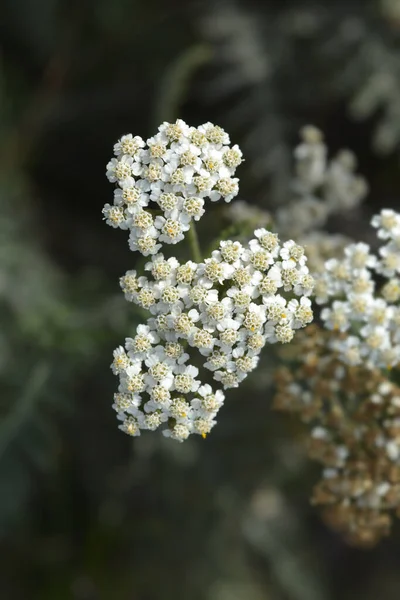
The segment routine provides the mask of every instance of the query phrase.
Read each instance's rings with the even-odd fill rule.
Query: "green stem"
[[[188,231],[187,234],[188,239],[191,250],[193,260],[197,263],[202,262],[202,255],[198,237],[194,223],[192,222]]]

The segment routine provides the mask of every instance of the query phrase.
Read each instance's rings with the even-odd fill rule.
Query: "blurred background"
[[[0,537],[0,597],[9,600],[176,600],[349,600],[354,598],[396,600],[400,597],[400,526],[374,550],[353,549],[326,527],[308,499],[319,468],[308,461],[300,443],[301,427],[271,410],[273,361],[266,351],[259,370],[238,389],[230,392],[212,435],[178,444],[151,433],[132,439],[119,432],[111,404],[116,382],[109,368],[113,351],[141,320],[121,294],[117,279],[136,263],[123,234],[104,225],[100,209],[113,197],[104,170],[118,136],[128,132],[148,138],[162,121],[181,117],[194,126],[210,120],[224,127],[243,150],[246,161],[240,168],[241,194],[252,206],[272,213],[289,201],[293,167],[292,155],[300,127],[310,122],[322,129],[331,152],[347,146],[357,153],[360,173],[368,179],[371,191],[363,206],[329,220],[328,229],[366,240],[370,215],[378,208],[400,206],[400,0],[351,1],[328,4],[311,0],[287,0],[277,3],[246,0],[96,0],[2,0],[0,26]],[[206,226],[199,231],[205,247],[227,222],[223,207],[213,207],[211,234]]]

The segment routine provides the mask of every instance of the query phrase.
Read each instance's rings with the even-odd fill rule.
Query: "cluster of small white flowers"
[[[139,436],[142,429],[153,431],[166,424],[162,434],[183,442],[192,432],[206,437],[215,423],[215,417],[224,400],[224,395],[221,390],[214,391],[209,384],[202,385],[197,377],[199,372],[197,368],[187,363],[189,358],[178,338],[164,329],[156,319],[150,319],[148,325],[138,325],[135,337],[126,339],[125,348],[121,346],[114,351],[113,371],[120,379],[118,391],[114,396],[113,407],[122,423],[119,429],[132,436]]]
[[[305,126],[300,132],[301,142],[295,149],[294,154],[296,175],[292,183],[292,190],[295,197],[293,201],[277,211],[276,220],[279,231],[286,235],[296,237],[306,232],[323,226],[331,214],[352,209],[358,205],[366,195],[368,188],[364,178],[355,174],[357,163],[355,155],[350,150],[341,150],[333,159],[328,159],[327,147],[324,141],[322,132],[313,126]]]
[[[137,436],[141,429],[154,429],[167,421],[169,426],[163,433],[182,441],[192,433],[207,434],[215,423],[215,415],[225,400],[222,391],[215,392],[196,379],[200,371],[192,365],[187,365],[189,353],[203,356],[203,367],[212,372],[214,379],[225,389],[237,387],[257,365],[260,351],[266,343],[286,343],[292,340],[295,330],[311,322],[313,317],[309,296],[313,288],[313,280],[309,273],[303,248],[292,241],[280,245],[278,235],[259,228],[246,248],[240,242],[222,241],[218,249],[202,263],[187,262],[181,265],[175,258],[164,259],[163,254],[154,255],[145,267],[150,277],[140,276],[134,271],[129,271],[120,280],[126,299],[148,310],[153,315],[146,326],[141,326],[136,338],[126,340],[125,348],[116,349],[113,369],[120,377],[120,386],[115,405],[120,418],[124,419],[123,430]],[[149,398],[146,402],[141,398],[144,392]]]
[[[215,201],[222,199],[228,202],[238,194],[238,179],[233,176],[237,167],[242,161],[242,153],[237,145],[230,147],[229,135],[221,128],[210,123],[194,128],[179,119],[174,123],[163,122],[156,135],[148,139],[146,143],[139,136],[125,135],[114,145],[115,157],[107,165],[107,178],[116,185],[113,205],[106,204],[103,209],[104,218],[110,226],[130,231],[129,242],[131,250],[137,250],[145,256],[156,254],[160,250],[162,243],[175,244],[182,240],[192,220],[198,221],[203,215],[205,198]],[[151,207],[161,214],[154,216]]]
[[[391,368],[398,365],[400,361],[400,308],[398,304],[400,296],[400,214],[386,208],[378,215],[374,216],[371,223],[378,230],[377,237],[387,242],[379,248],[379,257],[372,254],[368,245],[364,243],[351,244],[345,248],[344,260],[330,259],[325,264],[325,273],[317,278],[315,290],[317,303],[329,305],[321,311],[321,317],[326,328],[348,333],[342,339],[331,342],[333,346],[347,364],[356,365],[363,363],[372,367]],[[378,289],[373,276],[377,275],[386,280]]]
[[[145,143],[141,138],[126,135],[113,147],[116,157],[107,166],[107,179],[117,184],[113,206],[106,205],[103,211],[108,224],[130,230],[130,248],[150,257],[142,275],[131,269],[119,280],[126,299],[150,313],[147,323],[139,326],[134,338],[127,338],[124,345],[115,350],[112,368],[121,381],[113,405],[122,423],[120,429],[134,437],[144,430],[162,429],[164,435],[183,442],[190,434],[207,435],[215,424],[215,418],[224,401],[224,392],[200,381],[198,368],[190,363],[197,358],[222,389],[235,388],[257,366],[259,355],[265,343],[290,342],[296,330],[311,322],[313,315],[309,298],[314,282],[309,273],[303,247],[290,240],[281,245],[277,235],[262,228],[255,230],[255,237],[245,246],[237,241],[221,241],[218,249],[202,262],[179,263],[175,257],[166,258],[159,251],[163,243],[174,244],[183,239],[192,219],[199,220],[204,212],[204,198],[229,201],[238,193],[238,180],[233,177],[236,168],[243,160],[238,146],[229,147],[229,137],[221,128],[210,123],[194,128],[179,120],[174,124],[165,123],[159,127],[159,133]],[[154,218],[148,207],[152,200],[163,215]]]

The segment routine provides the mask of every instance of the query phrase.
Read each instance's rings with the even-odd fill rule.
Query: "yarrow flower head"
[[[204,213],[205,199],[230,201],[237,193],[237,180],[232,177],[243,158],[238,146],[229,147],[229,135],[211,122],[194,129],[179,119],[175,124],[164,123],[157,134],[145,143],[139,137],[123,136],[114,148],[116,156],[107,166],[107,177],[116,185],[114,206],[120,211],[111,219],[109,207],[104,214],[112,226],[130,229],[130,248],[150,257],[141,276],[130,269],[119,282],[127,300],[149,312],[147,323],[138,326],[136,333],[115,351],[112,369],[120,382],[113,406],[121,423],[121,431],[136,437],[144,430],[162,429],[164,435],[183,442],[192,434],[207,436],[216,422],[216,416],[224,401],[224,391],[239,385],[258,364],[259,354],[266,343],[286,343],[291,341],[297,329],[304,327],[313,319],[310,299],[313,283],[303,248],[292,241],[281,243],[277,235],[263,228],[257,229],[247,245],[231,240],[221,241],[217,250],[204,260],[180,262],[174,257],[166,259],[160,250],[164,244],[176,244]],[[163,214],[153,217],[149,207],[152,201]],[[215,386],[205,382],[206,373]]]
[[[393,368],[400,363],[400,310],[398,303],[400,296],[400,215],[391,210],[382,210],[380,214],[373,217],[371,225],[377,229],[378,238],[385,243],[379,248],[377,256],[372,253],[369,246],[364,243],[349,244],[344,250],[343,260],[332,259],[325,262],[325,270],[317,279],[315,289],[316,301],[324,306],[320,316],[326,328],[347,333],[342,339],[332,338],[331,345],[346,364],[359,365],[363,363],[372,368]],[[378,286],[376,282],[377,276],[384,282]]]
[[[188,126],[183,120],[178,119],[175,123],[162,123],[157,134],[145,141],[138,136],[124,135],[114,146],[114,156],[107,165],[106,175],[109,181],[115,184],[113,205],[107,204],[102,208],[106,223],[115,228],[130,230],[129,244],[132,250],[141,252],[145,256],[156,254],[161,247],[160,243],[175,244],[182,240],[192,220],[198,221],[205,213],[204,204],[206,198],[214,202],[222,199],[228,203],[238,194],[238,179],[234,177],[235,171],[242,161],[242,154],[238,146],[230,146],[229,135],[220,127],[207,123],[197,128]],[[153,217],[152,208],[163,213],[159,216]]]
[[[357,163],[355,155],[350,150],[342,150],[332,158],[328,157],[328,149],[324,141],[323,133],[314,126],[308,125],[300,130],[300,144],[294,149],[295,175],[291,185],[291,189],[294,197],[288,204],[279,208],[276,213],[276,221],[280,232],[298,239],[301,235],[319,228],[324,225],[331,214],[338,213],[355,208],[365,197],[368,191],[368,187],[364,178],[356,173]]]

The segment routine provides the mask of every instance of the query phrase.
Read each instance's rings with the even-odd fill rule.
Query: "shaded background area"
[[[397,600],[400,595],[400,527],[374,551],[353,550],[327,528],[307,500],[318,469],[306,460],[296,424],[271,411],[273,361],[266,351],[259,370],[237,390],[231,392],[211,437],[178,444],[151,434],[132,440],[118,431],[111,404],[116,382],[109,369],[113,350],[141,319],[119,293],[118,278],[136,262],[123,233],[105,227],[100,209],[113,195],[104,173],[115,140],[126,131],[149,137],[161,121],[179,116],[194,125],[210,120],[225,127],[247,158],[240,168],[241,198],[271,213],[289,200],[293,150],[300,126],[310,122],[323,129],[332,152],[348,146],[358,154],[360,171],[370,182],[370,195],[362,208],[331,220],[328,228],[366,240],[369,217],[380,206],[399,206],[400,78],[400,0],[344,1],[331,6],[307,0],[276,3],[247,1],[130,1],[3,0],[0,24],[0,387],[0,596],[9,599],[144,600],[182,598],[217,600],[322,600],[355,598]],[[221,207],[212,207],[213,231],[199,230],[206,248],[226,218]]]

